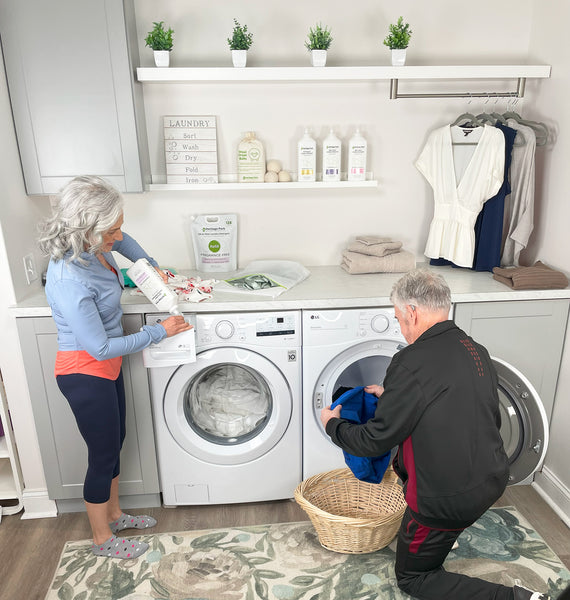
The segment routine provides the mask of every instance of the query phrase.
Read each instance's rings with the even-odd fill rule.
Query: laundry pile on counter
[[[406,272],[414,268],[416,264],[415,257],[411,252],[404,250],[402,242],[371,235],[362,235],[356,237],[354,241],[350,242],[342,254],[341,267],[349,273],[354,274],[389,272]]]
[[[202,279],[199,277],[187,277],[177,274],[175,274],[168,270],[165,271],[169,277],[167,286],[178,294],[179,302],[199,302],[207,299],[211,299],[213,286],[220,282],[215,279]],[[144,296],[143,292],[138,288],[131,289],[131,294]]]
[[[516,290],[535,289],[565,289],[568,285],[568,278],[561,272],[551,268],[538,260],[533,266],[527,267],[503,268],[497,267],[493,268],[493,279],[494,279]]]

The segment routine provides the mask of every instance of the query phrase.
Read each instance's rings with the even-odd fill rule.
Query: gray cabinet
[[[58,388],[54,375],[54,367],[57,348],[57,332],[52,317],[18,318],[17,322],[34,417],[47,484],[49,497],[57,501],[59,510],[80,508],[82,503],[65,502],[66,500],[81,499],[83,482],[87,465],[87,453],[85,444],[79,432],[71,409]],[[123,357],[123,372],[125,383],[127,415],[127,433],[121,456],[120,495],[131,499],[122,503],[126,506],[151,506],[160,504],[158,476],[147,371],[143,365],[141,352]],[[122,320],[126,334],[139,331],[143,324],[141,315],[125,315]]]
[[[454,311],[454,319],[457,325],[486,347],[491,355],[504,360],[514,366],[528,378],[542,399],[549,421],[551,417],[562,353],[570,303],[566,298],[557,300],[537,300],[456,304]]]
[[[141,85],[135,82],[133,64],[138,63],[133,0],[59,0],[55,3],[42,0],[1,0],[0,5],[0,35],[13,115],[27,194],[47,194],[56,192],[74,176],[86,174],[103,176],[122,191],[141,192],[146,182],[142,172],[149,173],[146,133]]]

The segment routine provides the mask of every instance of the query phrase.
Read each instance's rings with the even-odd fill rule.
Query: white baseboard
[[[24,512],[21,518],[24,519],[34,519],[41,518],[56,517],[58,513],[55,501],[51,500],[46,489],[41,489],[29,490],[24,490],[22,499],[24,508]]]
[[[534,483],[532,485],[534,488],[564,522],[569,529],[570,527],[570,490],[548,467],[543,467],[541,471],[536,474]]]

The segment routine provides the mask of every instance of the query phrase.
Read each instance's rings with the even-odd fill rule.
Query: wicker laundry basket
[[[387,470],[382,481],[378,484],[371,484],[359,480],[346,468],[325,472],[308,478],[300,483],[295,491],[295,499],[307,514],[316,530],[321,545],[327,549],[340,553],[359,554],[374,552],[388,545],[394,538],[400,525],[406,506],[401,485],[392,468]]]

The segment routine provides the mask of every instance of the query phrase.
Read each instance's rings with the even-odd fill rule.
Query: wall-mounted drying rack
[[[516,91],[498,92],[485,92],[431,93],[399,93],[398,88],[399,79],[390,79],[390,99],[413,98],[476,98],[480,97],[487,98],[523,98],[525,89],[526,81],[526,77],[519,77]]]
[[[527,78],[549,78],[551,69],[550,65],[481,65],[421,66],[410,65],[401,67],[387,66],[329,66],[320,68],[314,67],[248,67],[244,68],[222,67],[181,67],[159,68],[141,67],[137,68],[137,78],[140,83],[239,83],[306,82],[360,82],[390,80],[390,99],[407,98],[516,97],[523,97]],[[474,92],[426,94],[403,94],[398,91],[398,82],[405,80],[421,80],[428,81],[437,79],[456,80],[518,80],[516,92]]]

